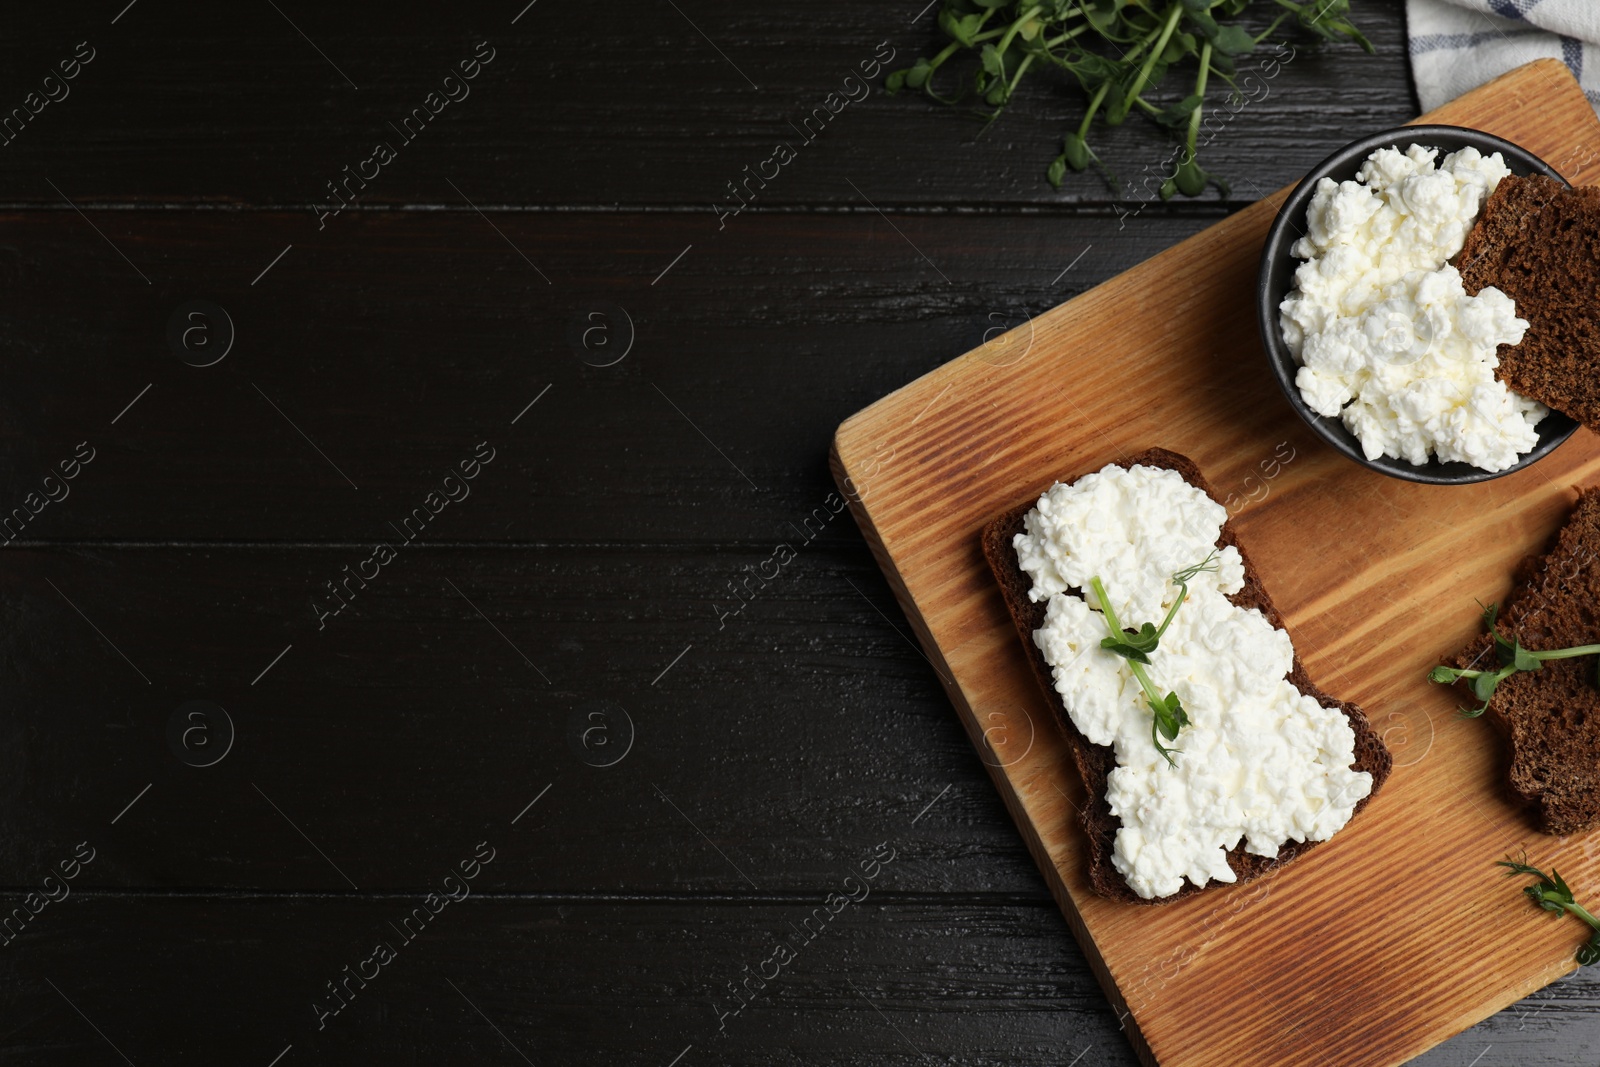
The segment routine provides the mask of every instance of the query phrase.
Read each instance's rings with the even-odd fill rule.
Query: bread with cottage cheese
[[[1030,600],[1031,578],[1019,567],[1012,539],[1024,529],[1025,517],[1036,504],[1032,499],[990,521],[981,532],[981,546],[1027,654],[1037,682],[1061,730],[1088,796],[1078,818],[1088,838],[1088,873],[1090,888],[1104,896],[1132,903],[1159,904],[1186,897],[1218,883],[1202,887],[1186,881],[1176,894],[1146,899],[1137,895],[1111,861],[1120,824],[1106,800],[1107,777],[1117,764],[1113,748],[1091,743],[1074,723],[1055,688],[1052,671],[1032,635],[1043,625],[1048,605]],[[1289,679],[1299,691],[1345,714],[1355,736],[1355,769],[1372,774],[1372,790],[1354,806],[1357,815],[1378,791],[1392,768],[1391,756],[1359,707],[1326,694],[1313,684],[1296,653]],[[1237,606],[1258,609],[1272,625],[1283,630],[1283,622],[1236,537],[1232,519],[1225,522],[1216,547],[1234,546],[1243,558],[1245,587],[1228,598]],[[1318,842],[1289,841],[1271,858],[1245,852],[1242,842],[1227,853],[1227,863],[1241,883],[1260,877],[1304,853]],[[1163,449],[1149,449],[1123,464],[1164,468],[1178,473],[1183,479],[1215,500],[1216,496],[1196,465],[1186,457]]]

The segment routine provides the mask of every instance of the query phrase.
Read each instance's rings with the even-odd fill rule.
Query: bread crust
[[[1190,896],[1218,882],[1199,887],[1186,880],[1177,894],[1149,899],[1138,897],[1111,863],[1115,837],[1121,823],[1111,812],[1105,795],[1107,777],[1117,764],[1113,748],[1091,743],[1072,721],[1054,685],[1051,669],[1032,636],[1045,619],[1046,603],[1033,603],[1027,596],[1033,582],[1019,567],[1011,539],[1023,530],[1026,513],[1036,506],[1037,499],[1025,502],[990,521],[981,532],[982,551],[995,576],[1038,683],[1064,735],[1089,798],[1078,819],[1088,836],[1090,885],[1100,895],[1131,903],[1159,904]],[[1289,678],[1298,690],[1327,707],[1340,709],[1348,718],[1356,737],[1355,768],[1373,774],[1373,790],[1355,806],[1354,817],[1374,798],[1392,770],[1392,757],[1359,707],[1332,697],[1314,685],[1296,652]],[[1234,546],[1244,560],[1245,588],[1228,598],[1238,607],[1258,609],[1277,628],[1286,629],[1245,550],[1238,542],[1231,516],[1225,523],[1216,547]],[[1227,863],[1243,883],[1262,876],[1311,849],[1317,842],[1289,842],[1272,858],[1250,855],[1241,845],[1227,852]],[[1120,466],[1142,465],[1172,470],[1213,499],[1218,498],[1196,465],[1184,455],[1153,447]]]

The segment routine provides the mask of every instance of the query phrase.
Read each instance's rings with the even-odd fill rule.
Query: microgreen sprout
[[[1236,101],[1244,99],[1238,83],[1240,61],[1290,19],[1302,29],[1328,40],[1349,40],[1372,52],[1374,48],[1349,19],[1350,0],[1273,0],[1277,16],[1260,33],[1253,33],[1238,20],[1253,0],[1024,0],[943,0],[937,25],[948,42],[940,51],[886,77],[887,91],[920,90],[945,105],[977,100],[980,113],[992,123],[1012,100],[1019,82],[1029,70],[1054,70],[1077,82],[1088,100],[1080,123],[1064,135],[1061,153],[1047,169],[1046,179],[1059,188],[1068,169],[1079,172],[1100,161],[1089,145],[1091,127],[1097,117],[1107,126],[1118,126],[1136,109],[1172,132],[1182,146],[1159,192],[1162,198],[1199,195],[1210,183],[1227,186],[1196,163],[1202,114],[1209,90],[1222,81]],[[1192,58],[1195,71],[1192,89],[1163,108],[1147,98],[1160,90],[1169,70]],[[935,85],[941,67],[964,51],[978,60],[962,83],[943,92]]]
[[[1145,669],[1151,662],[1149,655],[1154,652],[1188,595],[1188,584],[1197,574],[1217,570],[1216,555],[1214,551],[1201,562],[1172,574],[1171,579],[1180,589],[1159,627],[1146,621],[1136,630],[1125,629],[1117,617],[1099,576],[1091,578],[1090,585],[1098,601],[1112,635],[1101,640],[1102,648],[1129,661],[1132,672],[1139,683],[1153,714],[1152,740],[1156,748],[1169,764],[1175,766],[1173,754],[1181,750],[1166,748],[1160,740],[1175,741],[1181,728],[1189,724],[1188,716],[1175,692],[1169,691],[1163,696]]]
[[[1439,666],[1432,669],[1427,677],[1431,683],[1450,684],[1463,680],[1481,703],[1473,709],[1461,708],[1461,715],[1470,718],[1481,716],[1486,710],[1499,685],[1515,673],[1538,671],[1545,661],[1600,654],[1600,643],[1549,650],[1532,650],[1524,648],[1515,634],[1509,639],[1501,635],[1496,628],[1498,605],[1492,604],[1483,610],[1483,624],[1491,636],[1498,666],[1492,670]]]
[[[1528,863],[1525,852],[1519,860],[1509,858],[1496,864],[1508,868],[1507,876],[1527,875],[1539,879],[1536,883],[1525,886],[1523,892],[1540,908],[1557,916],[1565,912],[1573,915],[1591,927],[1590,938],[1577,950],[1576,959],[1579,964],[1585,966],[1600,962],[1600,920],[1576,902],[1571,889],[1553,868],[1548,874]]]

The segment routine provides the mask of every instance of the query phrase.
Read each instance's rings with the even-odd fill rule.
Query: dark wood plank
[[[394,931],[420,899],[255,901],[68,899],[39,914],[30,930],[0,954],[0,982],[9,1008],[0,1056],[32,1064],[120,1064],[111,1043],[134,1063],[267,1062],[292,1043],[280,1066],[312,1062],[361,1064],[492,1063],[667,1063],[693,1045],[680,1063],[921,1063],[918,1048],[941,1062],[1063,1064],[1092,1042],[1087,1064],[1132,1064],[1111,1011],[1075,951],[1062,952],[1065,923],[1046,906],[879,904],[873,895],[844,909],[803,942],[795,931],[821,900],[818,895],[769,905],[546,903],[470,898],[445,908],[409,943]],[[334,1003],[324,984],[370,957],[378,940],[390,941],[396,956],[320,1030],[312,1002]],[[720,1028],[718,1012],[734,1007],[725,984],[758,970],[784,936],[801,947],[764,995]],[[894,862],[869,890],[911,882]],[[494,864],[509,862],[521,843],[499,840]],[[471,835],[449,843],[453,855],[473,855]]]
[[[722,233],[703,216],[497,213],[495,227],[474,212],[370,214],[347,219],[320,244],[296,245],[254,285],[251,281],[308,228],[297,214],[140,211],[97,213],[97,224],[154,282],[150,285],[76,214],[14,213],[0,219],[12,241],[0,248],[0,277],[21,309],[0,344],[12,373],[0,402],[0,520],[30,506],[5,532],[29,540],[362,540],[386,535],[485,440],[497,455],[460,506],[445,509],[427,537],[455,541],[770,541],[787,536],[832,493],[824,452],[838,422],[873,399],[1198,230],[1210,220],[938,216],[768,215],[739,218]],[[225,309],[236,337],[225,359],[203,369],[181,362],[168,343],[168,322],[194,298]],[[94,461],[65,488],[42,483],[86,441]],[[216,312],[193,321],[189,345],[222,344]],[[545,272],[551,285],[507,243],[508,238]],[[826,535],[855,541],[844,521]]]
[[[305,206],[330,199],[326,186],[370,157],[376,140],[389,141],[396,154],[359,195],[366,204],[646,204],[680,205],[706,211],[785,141],[799,156],[763,194],[769,204],[1004,204],[1104,203],[1113,197],[1100,176],[1079,174],[1058,194],[1043,181],[1043,170],[1081,114],[1081,95],[1057,82],[1039,81],[986,134],[971,116],[915,98],[889,98],[877,84],[806,143],[794,129],[834,91],[863,92],[845,82],[886,45],[901,66],[939,47],[931,13],[913,24],[919,4],[834,0],[806,5],[804,18],[775,17],[769,9],[721,0],[639,5],[600,23],[585,5],[537,5],[511,0],[469,0],[448,9],[416,2],[387,5],[375,26],[371,12],[303,3],[245,5],[220,22],[213,7],[190,2],[136,5],[111,24],[122,3],[40,10],[0,41],[0,114],[20,106],[86,40],[95,58],[6,145],[0,202],[46,204],[144,201]],[[1243,200],[1286,183],[1356,134],[1397,124],[1417,113],[1406,72],[1401,6],[1358,0],[1354,15],[1380,50],[1370,57],[1351,44],[1301,45],[1295,58],[1228,122],[1204,155],[1207,167],[1234,178]],[[1131,201],[1145,199],[1139,176],[1169,154],[1167,134],[1136,118],[1104,136],[1098,147]],[[494,50],[493,60],[409,142],[395,129],[482,41]],[[1188,91],[1173,82],[1171,100]]]
[[[409,942],[395,930],[421,899],[110,899],[77,893],[45,908],[0,956],[0,988],[8,1008],[0,1058],[32,1065],[146,1063],[266,1063],[292,1045],[279,1067],[297,1064],[583,1063],[678,1064],[942,1064],[1130,1067],[1137,1062],[1058,914],[1050,906],[976,902],[916,903],[895,896],[917,881],[896,862],[883,869],[865,898],[824,923],[812,917],[824,894],[765,904],[545,902],[472,896],[444,906]],[[1428,1067],[1480,1067],[1485,1063],[1589,1064],[1600,1035],[1600,982],[1581,971],[1415,1061]],[[758,999],[718,1025],[733,1003],[725,985],[761,968],[783,938],[800,948]],[[361,967],[380,940],[390,943],[394,956],[320,1028],[314,1004],[333,1006],[325,984]],[[491,871],[531,844],[494,838]],[[470,858],[477,843],[470,834],[449,843],[452,858]]]
[[[55,852],[87,835],[106,845],[89,881],[103,887],[215,887],[342,891],[418,888],[459,837],[490,830],[538,844],[495,868],[493,887],[537,892],[775,892],[808,889],[890,833],[922,888],[1045,895],[1038,874],[864,547],[793,543],[794,559],[760,579],[773,548],[433,549],[406,545],[343,610],[320,620],[311,603],[337,604],[324,585],[369,556],[369,547],[12,550],[0,556],[0,603],[8,619],[0,665],[13,714],[0,718],[7,804],[0,805],[0,884],[26,886],[44,875]],[[215,766],[195,767],[216,717],[177,748],[168,728],[193,699],[225,708],[237,739]]]
[[[1412,1061],[1415,1067],[1480,1067],[1488,1063],[1533,1063],[1577,1066],[1593,1061],[1600,1046],[1600,983],[1588,971],[1578,970]]]

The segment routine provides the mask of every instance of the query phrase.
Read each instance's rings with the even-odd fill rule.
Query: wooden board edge
[[[842,453],[837,433],[827,453],[831,476],[848,502],[853,517],[878,565],[956,711],[957,716],[1012,819],[1061,914],[1078,943],[1143,1067],[1160,1066],[1080,913],[1079,909],[1004,766],[980,757],[988,747],[974,710],[925,624],[878,532],[859,490],[860,482]]]
[[[1448,102],[1440,108],[1411,120],[1407,125],[1439,121],[1435,117],[1440,109],[1471,104],[1475,99],[1502,93],[1513,98],[1519,107],[1526,107],[1529,101],[1523,88],[1533,83],[1535,75],[1550,79],[1556,94],[1572,97],[1571,103],[1593,113],[1593,108],[1581,85],[1563,61],[1555,58],[1541,58],[1530,61],[1512,69]],[[1546,160],[1560,172],[1561,167],[1557,162]]]
[[[829,448],[829,466],[876,561],[941,681],[979,756],[988,749],[976,716],[921,616],[896,563],[879,535],[869,504],[850,489],[861,483],[859,464],[869,462],[872,446],[866,436],[873,423],[891,424],[891,414],[904,405],[937,398],[944,378],[954,379],[974,349],[946,361],[849,416],[838,427]],[[1121,1023],[1140,1062],[1148,1067],[1160,1066],[1086,926],[1076,901],[1028,815],[1016,786],[1001,767],[982,760],[1029,851]],[[1545,93],[1565,95],[1592,115],[1593,111],[1579,84],[1561,60],[1542,59],[1523,64],[1443,105],[1450,110],[1471,109],[1475,102],[1504,93],[1520,107],[1530,106],[1529,87],[1546,78],[1551,86]],[[1035,316],[1033,324],[1072,305],[1112,298],[1113,288],[1134,273],[1177,255],[1191,242],[1214,239],[1218,230],[1253,220],[1256,215],[1277,211],[1279,203],[1298,185],[1298,181],[1272,193],[1156,255]],[[1433,1037],[1393,1062],[1397,1066],[1464,1031],[1576,969],[1573,963],[1508,992],[1506,998],[1488,998],[1475,1009],[1450,1020],[1446,1037]],[[1411,125],[1441,121],[1438,108],[1404,123]],[[1560,161],[1550,161],[1558,171],[1565,171]]]

